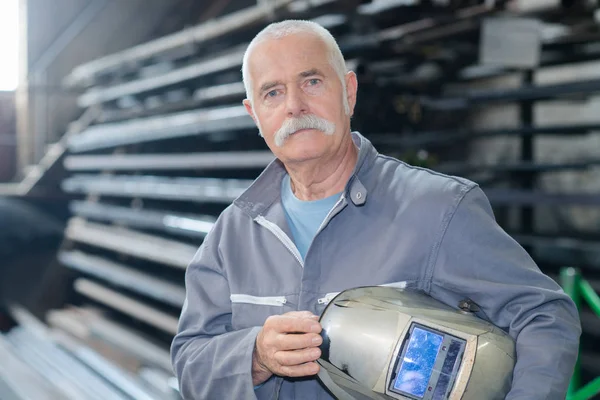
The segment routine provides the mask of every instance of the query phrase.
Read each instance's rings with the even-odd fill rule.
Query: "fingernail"
[[[315,344],[320,344],[322,340],[320,336],[319,336],[312,338],[312,343]]]
[[[316,333],[320,332],[321,329],[320,324],[313,324],[311,327],[311,331]]]

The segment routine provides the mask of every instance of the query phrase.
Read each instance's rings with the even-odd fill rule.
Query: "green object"
[[[596,315],[600,317],[600,297],[596,294],[594,290],[588,282],[584,280],[580,280],[579,284],[582,297],[584,298],[592,310]]]
[[[598,377],[592,381],[579,390],[573,395],[567,398],[570,400],[590,400],[600,392],[600,377]]]
[[[600,317],[600,297],[595,292],[589,283],[581,277],[580,273],[576,268],[569,267],[561,269],[560,279],[563,290],[571,297],[580,312],[583,299],[597,316]],[[578,357],[568,391],[567,400],[589,400],[600,393],[600,376],[582,387],[581,382],[580,361],[580,357]]]

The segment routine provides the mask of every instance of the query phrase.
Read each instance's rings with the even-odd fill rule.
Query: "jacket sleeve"
[[[256,338],[260,327],[237,330],[232,330],[232,315],[229,284],[220,266],[220,259],[213,232],[210,232],[186,271],[186,298],[179,321],[178,332],[173,340],[171,348],[171,358],[183,399],[218,399],[222,398],[241,399],[256,399],[251,374],[252,355]]]
[[[479,187],[475,186],[466,192],[450,217],[437,249],[433,254],[432,261],[430,295],[448,304],[456,306],[461,298],[469,298],[479,305],[486,319],[509,333],[516,341],[517,360],[513,375],[513,383],[506,400],[564,400],[577,356],[581,329],[577,309],[572,301],[552,279],[542,273],[524,249],[516,242],[496,223],[488,199]]]

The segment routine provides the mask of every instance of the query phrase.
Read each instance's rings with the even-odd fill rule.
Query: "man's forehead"
[[[262,86],[265,82],[280,81],[284,81],[310,75],[309,72],[317,73],[327,75],[333,72],[328,55],[323,46],[299,46],[289,43],[279,42],[284,39],[277,39],[267,43],[261,43],[261,46],[256,48],[249,61],[249,71],[252,76],[255,85]]]
[[[299,38],[297,34],[292,36],[279,39],[267,39],[256,46],[249,59],[249,67],[252,72],[259,73],[280,69],[284,64],[293,64],[298,73],[299,72],[313,68],[318,68],[323,70],[323,66],[329,63],[328,53],[326,47],[321,41],[314,38],[305,37]]]

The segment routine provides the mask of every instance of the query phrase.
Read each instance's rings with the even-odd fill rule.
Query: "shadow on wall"
[[[23,305],[39,317],[43,316],[46,310],[62,304],[67,293],[66,274],[58,266],[55,260],[56,253],[62,239],[64,229],[64,225],[49,215],[32,206],[23,200],[17,199],[0,197],[0,308],[11,303],[17,303]]]

